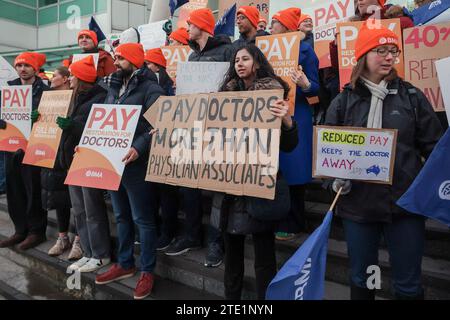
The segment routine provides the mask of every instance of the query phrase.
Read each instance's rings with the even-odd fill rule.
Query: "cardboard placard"
[[[411,83],[422,90],[436,112],[445,111],[441,85],[440,86],[436,70],[434,67],[434,61],[450,56],[450,22],[438,24],[405,29],[403,32],[404,38],[404,48],[405,66],[406,70],[405,75],[405,80]]]
[[[96,70],[98,68],[99,54],[100,53],[95,53],[89,54],[89,53],[87,54],[74,54],[72,58],[72,63],[76,62],[85,58],[90,55],[93,56]]]
[[[338,48],[339,72],[340,82],[341,91],[345,85],[350,82],[352,70],[356,64],[355,53],[355,46],[359,31],[363,23],[359,21],[357,22],[349,22],[337,23],[337,30],[338,34],[337,38]],[[383,20],[375,20],[371,23],[373,28],[377,27],[378,23],[396,33],[400,40],[399,45],[401,53],[396,59],[395,66],[399,76],[403,78],[405,73],[403,53],[402,37],[400,19],[387,19]]]
[[[206,8],[208,4],[208,0],[190,0],[189,2],[184,5],[180,8],[178,20],[177,24],[177,28],[181,28],[182,27],[187,28],[187,22],[186,22],[189,16],[190,12],[191,12],[198,9]]]
[[[3,86],[7,86],[7,82],[15,79],[19,77],[18,76],[16,70],[9,64],[7,60],[5,60],[1,55],[0,58],[0,87]]]
[[[171,79],[175,82],[176,76],[178,63],[183,62],[187,62],[189,56],[192,52],[192,49],[188,46],[162,46],[161,49],[166,59],[167,63],[166,70]]]
[[[450,124],[450,87],[448,84],[450,84],[450,57],[436,61],[435,63],[442,94],[443,99],[448,121]],[[441,85],[443,84],[447,84],[448,85]]]
[[[367,182],[385,184],[392,184],[395,159],[396,153],[397,133],[397,129],[378,129],[347,127],[319,126],[314,126],[313,149],[313,176],[319,178],[327,177],[354,180],[361,180]]]
[[[125,166],[122,160],[131,148],[131,146],[142,107],[138,105],[114,105],[94,104],[92,107],[79,143],[79,147],[78,151],[75,155],[64,184],[118,191]]]
[[[289,93],[290,115],[294,115],[297,86],[291,79],[290,73],[293,71],[298,69],[299,56],[300,52],[300,42],[304,33],[298,32],[291,33],[288,33],[276,35],[264,36],[256,38],[256,44],[264,54],[274,69],[275,73],[288,83],[291,89]]]
[[[177,65],[177,83],[176,81],[177,89],[177,95],[200,93],[207,93],[218,92],[220,86],[224,80],[226,73],[230,66],[230,62],[179,62]]]
[[[331,66],[329,43],[335,39],[336,29],[336,25],[338,22],[342,22],[355,14],[354,0],[317,0],[302,7],[302,13],[310,15],[313,21],[314,29],[313,28],[314,40],[314,49],[319,60],[319,68],[325,68]]]
[[[56,90],[54,91],[45,91],[41,98],[38,110],[40,115],[39,119],[34,123],[23,161],[23,163],[48,168],[53,168],[59,147],[62,131],[56,123],[57,117],[66,117],[70,105],[72,94],[72,90]]]
[[[145,51],[146,50],[157,48],[165,45],[167,36],[165,30],[164,32],[163,27],[167,20],[163,20],[161,21],[155,22],[138,26],[138,31],[140,35],[140,42],[143,46]]]
[[[278,169],[279,143],[281,120],[271,114],[269,107],[275,101],[282,98],[283,90],[264,91],[226,92],[207,94],[184,95],[173,97],[160,97],[145,114],[146,118],[158,131],[153,135],[146,180],[156,182],[215,191],[236,195],[244,195],[274,200],[275,193],[276,177]]]
[[[1,119],[7,123],[7,126],[5,130],[0,130],[0,151],[5,151],[14,152],[20,149],[25,150],[31,133],[32,89],[32,85],[26,85],[24,86],[5,86],[1,88]]]

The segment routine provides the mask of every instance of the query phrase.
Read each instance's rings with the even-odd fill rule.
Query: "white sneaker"
[[[78,270],[87,263],[89,262],[90,258],[84,257],[83,257],[68,267],[69,270],[73,270],[74,271]]]
[[[91,258],[87,263],[78,269],[79,272],[84,273],[90,272],[94,272],[107,265],[111,262],[109,258],[101,259],[99,259]]]

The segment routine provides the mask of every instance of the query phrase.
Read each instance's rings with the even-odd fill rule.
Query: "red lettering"
[[[104,122],[103,123],[100,127],[101,130],[105,128],[107,126],[112,126],[113,130],[117,130],[117,114],[116,109],[113,109],[108,115]]]
[[[88,128],[92,128],[92,126],[95,121],[99,121],[103,119],[106,113],[106,111],[104,108],[96,107],[95,107],[93,111],[93,115],[90,120],[88,124]]]
[[[133,109],[127,116],[126,109],[121,109],[122,117],[123,117],[123,121],[122,130],[126,130],[127,126],[128,128],[128,123],[134,115],[138,110],[137,109]]]
[[[6,101],[8,101],[11,97],[11,91],[8,89],[3,89],[2,92],[2,106],[6,106]]]

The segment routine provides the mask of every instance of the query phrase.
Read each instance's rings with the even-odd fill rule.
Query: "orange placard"
[[[450,22],[405,29],[403,33],[404,45],[405,69],[405,80],[411,83],[422,90],[436,112],[440,112],[445,111],[444,103],[442,93],[435,66],[435,61],[450,56]]]
[[[31,130],[32,93],[32,86],[25,85],[27,86],[6,86],[1,88],[1,119],[7,122],[6,129],[0,131],[0,151],[14,152],[20,149],[25,150],[30,136]]]
[[[297,87],[295,83],[291,80],[290,73],[298,68],[300,49],[300,43],[303,34],[300,32],[289,33],[258,37],[256,39],[256,44],[264,54],[274,69],[275,73],[288,83],[291,89],[289,93],[290,114],[293,115],[295,110],[295,103]]]
[[[22,163],[42,167],[53,168],[57,154],[58,149],[60,142],[62,131],[56,123],[56,117],[65,117],[67,114],[71,100],[72,94],[71,90],[59,90],[57,91],[47,91],[43,93],[38,110],[40,115],[39,119],[33,126],[31,134],[23,161]]]
[[[337,26],[338,38],[337,36],[340,83],[341,90],[346,84],[350,82],[351,75],[353,68],[356,64],[355,53],[355,46],[359,31],[363,23],[364,22],[346,22],[344,23],[338,23]],[[396,60],[395,67],[400,77],[404,77],[405,72],[404,68],[404,64],[402,38],[400,19],[387,19],[385,20],[374,20],[371,27],[376,28],[379,22],[380,24],[396,33],[400,40],[399,46],[402,53]]]
[[[205,8],[206,8],[208,4],[208,0],[190,0],[190,1],[181,7],[180,10],[177,25],[178,29],[182,27],[187,28],[187,22],[186,22],[189,16],[190,12],[191,12],[198,9]]]
[[[172,80],[175,81],[177,69],[178,62],[187,62],[189,56],[192,52],[192,49],[188,46],[163,46],[161,48],[167,62],[166,70]]]

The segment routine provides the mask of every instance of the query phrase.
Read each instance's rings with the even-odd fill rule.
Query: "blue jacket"
[[[299,142],[296,148],[292,152],[288,153],[280,152],[280,169],[290,185],[296,185],[309,183],[312,179],[312,144],[313,116],[310,106],[306,99],[308,97],[313,97],[318,95],[319,89],[319,78],[318,74],[319,68],[319,61],[312,47],[307,42],[301,42],[299,62],[311,84],[310,89],[306,92],[297,86],[294,118],[298,125]]]

